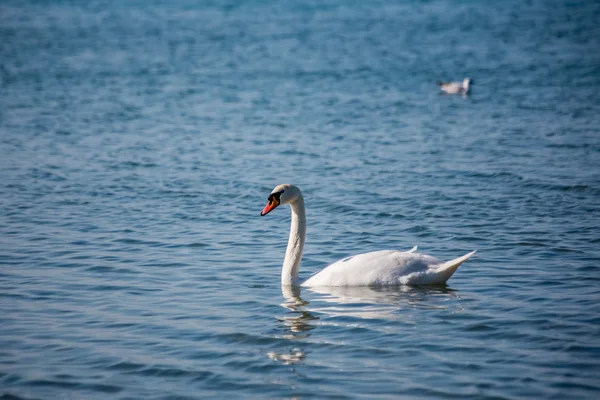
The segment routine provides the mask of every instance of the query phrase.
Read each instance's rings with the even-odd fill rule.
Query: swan
[[[262,211],[260,216],[265,216],[280,205],[289,204],[291,208],[291,226],[288,244],[282,268],[281,285],[288,286],[319,287],[328,286],[332,287],[343,286],[379,286],[443,284],[449,279],[461,264],[473,255],[475,251],[450,261],[444,262],[432,256],[416,253],[416,246],[408,251],[390,250],[381,250],[357,255],[344,258],[328,266],[301,283],[299,277],[299,270],[305,241],[306,227],[305,209],[303,196],[299,188],[291,184],[282,184],[275,187],[268,197],[268,202]]]
[[[470,89],[470,84],[472,83],[471,79],[467,77],[462,82],[445,82],[437,81],[436,83],[440,86],[440,90],[449,94],[465,94],[469,93]]]

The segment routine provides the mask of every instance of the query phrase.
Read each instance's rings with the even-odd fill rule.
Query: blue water
[[[600,390],[600,2],[545,0],[493,2],[459,1],[290,2],[102,1],[18,1],[0,3],[0,399],[183,399],[228,398],[261,399],[565,398],[598,399]],[[372,250],[418,246],[420,251],[447,260],[477,248],[477,252],[444,287],[427,288],[283,290],[279,283],[289,226],[289,209],[258,216],[272,187],[288,181],[303,189],[307,206],[308,233],[301,278],[342,257]],[[476,82],[469,97],[440,95],[435,80],[460,80],[467,75]]]

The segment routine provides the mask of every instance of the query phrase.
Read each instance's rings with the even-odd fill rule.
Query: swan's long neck
[[[306,231],[306,222],[304,201],[301,195],[292,203],[290,203],[291,209],[291,225],[289,239],[285,257],[282,268],[281,285],[298,286],[300,282],[299,277],[299,269],[302,257]]]

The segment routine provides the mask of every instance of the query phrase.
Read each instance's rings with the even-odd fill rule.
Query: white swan
[[[300,284],[299,271],[305,240],[306,228],[305,208],[303,197],[300,190],[296,186],[289,184],[283,184],[275,187],[268,198],[268,202],[261,213],[262,217],[281,204],[289,204],[292,210],[291,227],[285,258],[283,263],[281,281],[282,285],[315,287],[322,286],[369,286],[442,284],[446,282],[463,262],[471,257],[475,251],[448,262],[443,262],[431,256],[415,253],[416,247],[406,252],[395,250],[385,250],[366,253],[345,258],[330,265]]]
[[[469,93],[470,89],[470,85],[472,82],[470,78],[465,78],[462,83],[460,82],[440,82],[442,81],[435,82],[440,86],[440,90],[441,90],[449,94],[465,94]]]

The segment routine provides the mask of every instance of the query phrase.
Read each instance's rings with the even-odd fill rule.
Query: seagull
[[[440,90],[446,93],[451,94],[468,94],[470,90],[471,79],[467,77],[462,82],[445,82],[437,81],[436,83],[440,86]]]

